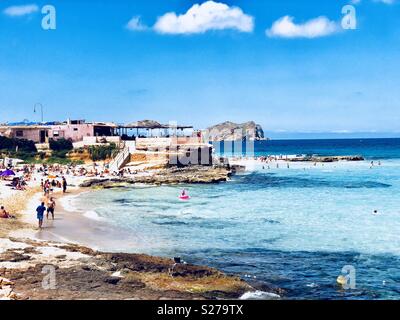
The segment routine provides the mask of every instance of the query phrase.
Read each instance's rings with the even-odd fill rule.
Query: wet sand
[[[96,192],[96,190],[90,190],[76,188],[64,194],[56,192],[53,196],[56,201],[55,219],[53,221],[50,214],[48,219],[45,217],[43,224],[43,229],[39,230],[37,224],[36,213],[36,209],[43,197],[41,193],[36,193],[29,201],[27,207],[22,216],[22,220],[33,227],[30,229],[22,229],[11,232],[10,236],[18,238],[29,238],[37,240],[73,243],[90,247],[96,250],[135,252],[140,240],[128,231],[113,226],[106,222],[96,220],[84,216],[84,212],[74,209],[64,207],[64,203],[72,197],[78,196],[84,192]]]

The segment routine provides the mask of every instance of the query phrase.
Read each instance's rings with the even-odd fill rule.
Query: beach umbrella
[[[2,172],[1,171],[0,176],[4,177],[13,176],[15,175],[15,172],[11,170],[6,170]]]

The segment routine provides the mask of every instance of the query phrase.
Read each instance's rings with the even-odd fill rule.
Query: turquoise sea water
[[[313,164],[291,164],[290,168],[272,166],[268,169],[258,165],[251,171],[235,177],[229,182],[216,185],[195,185],[154,187],[140,186],[84,194],[75,200],[76,206],[120,228],[130,237],[122,236],[120,244],[115,250],[127,250],[167,256],[180,256],[187,262],[215,266],[229,273],[237,274],[261,287],[279,287],[285,289],[284,298],[305,299],[386,299],[400,299],[400,139],[357,140],[266,141],[257,143],[255,150],[257,155],[281,154],[364,155],[368,160],[361,162],[345,162],[313,166]],[[353,265],[356,270],[356,289],[344,290],[337,286],[336,279],[344,265]],[[184,186],[193,198],[187,202],[178,201],[178,194]],[[378,216],[372,213],[378,209]]]

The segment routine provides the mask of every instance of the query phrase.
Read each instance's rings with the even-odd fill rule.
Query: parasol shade
[[[1,178],[2,177],[13,176],[15,175],[15,172],[11,170],[6,170],[0,173]]]

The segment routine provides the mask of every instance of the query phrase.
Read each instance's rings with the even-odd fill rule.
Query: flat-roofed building
[[[20,139],[24,139],[33,141],[36,143],[47,143],[49,139],[49,134],[50,128],[49,126],[35,125],[17,125],[13,126],[0,126],[0,135],[10,138]]]
[[[73,142],[78,142],[83,141],[87,137],[110,137],[115,135],[115,130],[117,127],[114,123],[110,123],[94,122],[86,123],[85,120],[68,120],[67,122],[51,125],[50,127],[49,138],[55,140],[63,138],[69,140]]]

